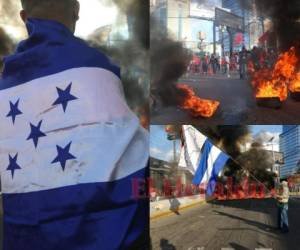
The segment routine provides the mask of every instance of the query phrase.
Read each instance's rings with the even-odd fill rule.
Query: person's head
[[[80,6],[78,0],[21,0],[23,11],[21,9],[20,16],[25,23],[28,18],[36,18],[54,20],[59,22],[65,25],[71,32],[75,32],[76,21],[79,19],[79,10]]]

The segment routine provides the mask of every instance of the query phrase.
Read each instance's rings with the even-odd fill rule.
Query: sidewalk
[[[155,219],[160,217],[169,215],[174,214],[178,214],[180,210],[181,210],[198,205],[206,203],[205,198],[203,195],[193,195],[195,196],[180,197],[176,198],[176,197],[168,199],[161,200],[153,202],[150,202],[150,220]]]

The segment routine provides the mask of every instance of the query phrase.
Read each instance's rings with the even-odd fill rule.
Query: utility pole
[[[173,159],[174,163],[177,162],[176,153],[176,140],[173,140]]]
[[[216,54],[216,24],[214,20],[213,23],[213,53]]]

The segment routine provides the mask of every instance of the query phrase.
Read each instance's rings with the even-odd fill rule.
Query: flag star
[[[15,157],[12,158],[10,154],[9,157],[9,165],[6,170],[11,171],[12,177],[13,179],[14,175],[14,171],[22,168],[17,164],[17,160],[18,154],[16,154]]]
[[[47,135],[40,130],[42,122],[42,119],[37,126],[34,126],[34,125],[30,123],[31,128],[31,132],[27,139],[28,140],[32,139],[34,143],[36,149],[37,147],[39,138],[41,137],[45,137]]]
[[[52,104],[53,106],[56,105],[61,104],[63,108],[64,112],[65,112],[69,101],[75,100],[79,98],[76,97],[74,96],[69,92],[71,92],[72,82],[71,82],[65,90],[63,90],[57,87],[58,96],[59,96],[56,101]]]
[[[20,98],[19,100],[18,98],[18,100],[14,105],[10,100],[10,111],[7,115],[6,117],[10,117],[11,115],[13,124],[15,123],[15,119],[17,115],[21,115],[22,113],[19,109],[18,107],[19,103]]]
[[[65,169],[66,161],[73,159],[76,159],[76,157],[69,152],[72,142],[71,142],[64,148],[63,148],[57,145],[57,150],[58,154],[56,158],[51,162],[53,164],[57,162],[60,162],[61,166],[64,172]]]

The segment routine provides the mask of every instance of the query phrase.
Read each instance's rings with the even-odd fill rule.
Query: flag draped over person
[[[206,195],[210,196],[213,194],[218,176],[224,167],[227,161],[230,157],[215,146],[210,142],[208,138],[201,133],[192,126],[188,125],[183,125],[183,134],[184,144],[182,148],[180,157],[179,166],[188,168],[194,175],[192,183],[196,185],[200,185],[206,188]]]
[[[4,249],[14,250],[27,249],[33,250],[86,249],[128,249],[139,238],[148,226],[148,200],[133,198],[132,181],[137,178],[143,179],[147,176],[148,150],[148,134],[139,124],[139,120],[129,109],[124,98],[120,78],[120,70],[103,54],[87,46],[84,42],[77,38],[63,25],[55,21],[31,18],[27,20],[29,38],[19,44],[15,54],[4,59],[5,68],[0,83],[0,157],[1,187],[3,195],[4,223]]]

